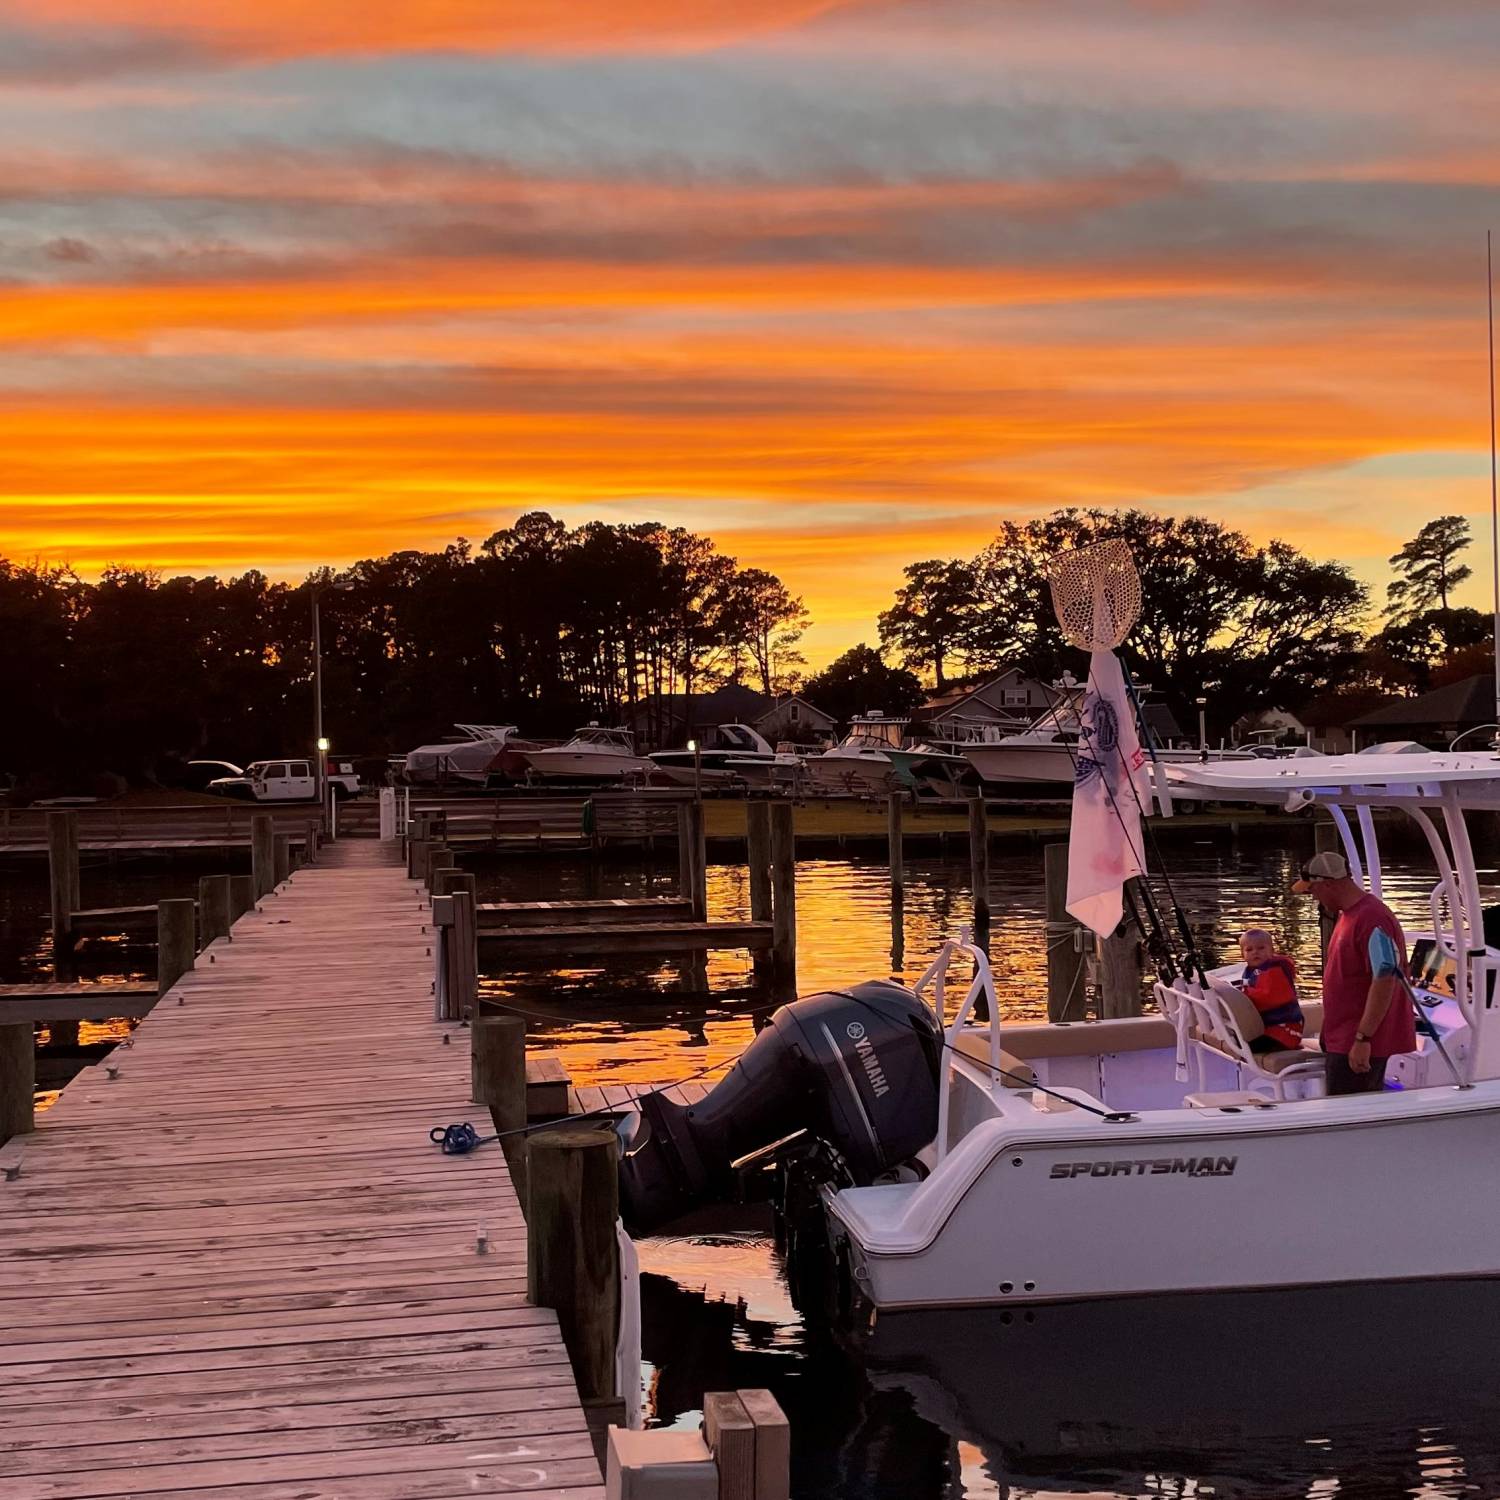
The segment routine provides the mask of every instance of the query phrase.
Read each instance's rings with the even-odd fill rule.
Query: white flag
[[[1089,679],[1081,715],[1069,847],[1067,912],[1102,937],[1113,933],[1123,916],[1123,883],[1143,873],[1141,815],[1150,795],[1136,724],[1120,664],[1111,651],[1092,652]]]

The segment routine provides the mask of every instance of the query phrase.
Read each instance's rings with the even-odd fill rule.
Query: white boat
[[[528,742],[517,740],[517,726],[511,725],[456,724],[457,738],[421,746],[407,753],[402,765],[403,779],[410,784],[427,785],[454,782],[484,787],[493,771],[503,770],[503,764],[518,748],[531,748]]]
[[[813,794],[866,794],[890,791],[895,782],[895,770],[889,752],[900,749],[910,718],[886,716],[877,710],[851,718],[849,731],[841,742],[819,755],[808,757],[805,762],[805,785]]]
[[[687,748],[656,752],[648,756],[654,770],[654,778],[678,785],[693,786],[769,785],[776,751],[752,726],[738,723],[716,725],[705,734],[696,751]]]
[[[989,796],[1025,801],[1065,801],[1070,798],[1078,759],[1079,731],[1075,705],[1068,701],[1048,711],[1024,730],[958,745],[956,749],[969,761]],[[1252,758],[1252,750],[1236,748],[1200,749],[1182,745],[1157,746],[1150,752],[1155,763],[1169,765]]]
[[[835,1258],[855,1293],[881,1310],[1036,1303],[1157,1293],[1500,1275],[1500,1007],[1500,950],[1486,947],[1479,881],[1465,813],[1500,811],[1500,755],[1428,753],[1184,764],[1169,774],[1199,797],[1330,811],[1355,879],[1379,896],[1383,875],[1374,810],[1401,810],[1422,833],[1436,864],[1428,930],[1409,932],[1421,1035],[1415,1051],[1391,1059],[1384,1092],[1327,1099],[1317,1049],[1257,1055],[1249,1044],[1259,1017],[1232,985],[1238,966],[1157,983],[1158,1015],[1072,1024],[975,1025],[976,1004],[1001,1014],[988,962],[965,937],[948,942],[913,991],[880,981],[819,995],[780,1010],[728,1077],[689,1111],[654,1100],[643,1111],[649,1129],[622,1169],[622,1202],[646,1223],[693,1195],[722,1149],[736,1161],[802,1134],[832,1148],[804,1150]],[[1303,997],[1310,1038],[1321,1026],[1321,1008]],[[968,971],[951,1003],[959,963]]]
[[[551,781],[596,782],[618,780],[631,776],[644,776],[652,770],[652,762],[635,751],[630,731],[622,728],[608,728],[592,723],[576,731],[573,737],[562,745],[527,751],[523,757],[531,773],[538,778]]]

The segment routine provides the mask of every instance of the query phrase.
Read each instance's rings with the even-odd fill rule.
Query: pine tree
[[[1388,585],[1385,615],[1398,622],[1407,621],[1430,609],[1448,610],[1450,592],[1472,575],[1472,568],[1455,562],[1459,553],[1471,543],[1469,522],[1460,515],[1440,516],[1427,523],[1415,537],[1388,560],[1401,576]]]

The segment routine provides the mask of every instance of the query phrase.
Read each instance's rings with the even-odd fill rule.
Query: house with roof
[[[624,715],[625,726],[634,732],[638,748],[647,749],[675,748],[723,723],[748,724],[773,745],[782,739],[808,743],[834,738],[836,720],[798,695],[790,694],[774,698],[739,683],[729,683],[705,693],[678,693],[651,695],[630,707]]]
[[[927,700],[918,711],[918,716],[930,725],[935,736],[939,738],[958,721],[1000,724],[1031,721],[1053,706],[1059,696],[1055,689],[1013,667],[995,676],[950,685]]]
[[[1457,680],[1415,697],[1395,697],[1349,721],[1353,749],[1388,741],[1408,740],[1444,750],[1459,735],[1496,724],[1496,681],[1490,673],[1483,673]]]

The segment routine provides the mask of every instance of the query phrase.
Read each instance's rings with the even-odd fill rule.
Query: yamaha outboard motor
[[[725,1193],[733,1183],[732,1163],[804,1130],[836,1151],[852,1183],[864,1185],[915,1155],[932,1140],[936,1130],[942,1037],[932,1013],[912,992],[888,981],[871,981],[843,991],[821,993],[782,1007],[711,1092],[692,1106],[677,1105],[658,1093],[643,1098],[637,1138],[620,1163],[621,1212],[631,1232],[645,1232]]]

